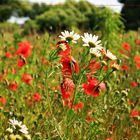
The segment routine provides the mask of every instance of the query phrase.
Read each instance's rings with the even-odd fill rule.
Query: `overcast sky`
[[[105,5],[111,8],[116,11],[120,11],[122,6],[117,0],[87,0],[90,2],[98,6],[103,5]],[[64,2],[66,0],[28,0],[31,2],[36,2],[40,3],[43,2],[51,4],[60,3]]]

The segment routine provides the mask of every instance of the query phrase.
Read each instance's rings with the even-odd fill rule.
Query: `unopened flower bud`
[[[112,66],[113,71],[118,71],[120,68],[121,67],[117,64],[115,62]]]
[[[101,61],[102,66],[106,66],[107,64],[107,62],[105,61]]]
[[[7,128],[6,131],[7,132],[11,134],[12,132],[13,134],[13,129],[9,128]]]
[[[19,135],[14,135],[16,136],[16,140],[22,140],[22,137]]]
[[[59,45],[59,46],[64,52],[66,49],[66,45],[62,43],[62,44]]]
[[[26,140],[30,140],[31,138],[31,136],[29,135],[25,135],[22,137]]]
[[[10,135],[9,136],[9,140],[16,140],[16,135],[12,134]]]
[[[117,63],[120,64],[122,63],[122,60],[121,59],[117,59]]]
[[[120,94],[120,92],[119,91],[115,91],[115,94]]]
[[[119,84],[120,83],[120,79],[117,79],[116,82],[116,84]]]
[[[125,98],[122,98],[121,101],[124,102],[126,101]]]
[[[121,93],[126,96],[128,96],[128,92],[126,90],[122,90]]]

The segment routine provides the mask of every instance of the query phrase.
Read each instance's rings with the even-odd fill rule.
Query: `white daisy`
[[[107,51],[105,54],[108,59],[112,60],[116,60],[118,58],[108,50]]]
[[[62,34],[58,36],[62,39],[61,40],[69,41],[68,42],[72,41],[73,43],[77,43],[77,41],[80,37],[81,36],[76,33],[73,32],[75,31],[71,31],[71,32],[64,30],[66,31],[60,33]]]
[[[20,130],[18,130],[24,134],[28,134],[28,127],[27,129],[26,125],[22,125]]]
[[[82,36],[82,39],[84,43],[83,46],[87,46],[92,48],[99,47],[97,48],[102,48],[101,45],[102,47],[101,40],[98,40],[98,36],[87,33],[84,33],[84,36]]]
[[[101,52],[97,47],[95,48],[90,48],[90,53],[97,57],[100,57],[101,56]]]
[[[12,119],[9,119],[9,123],[14,129],[19,131],[23,133],[24,134],[28,134],[28,127],[27,129],[26,125],[23,124],[23,126],[21,120],[19,123],[14,117],[13,121]]]
[[[12,127],[15,129],[18,128],[22,128],[21,127],[22,122],[20,121],[19,123],[16,119],[15,121],[15,117],[12,121],[12,119],[9,119],[9,124],[13,126]]]

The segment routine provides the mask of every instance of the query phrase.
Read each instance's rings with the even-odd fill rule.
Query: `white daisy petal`
[[[90,53],[97,57],[100,57],[101,55],[100,49],[99,51],[97,48],[90,48]]]
[[[106,54],[105,54],[108,59],[112,60],[116,60],[118,58],[108,50],[107,50]]]
[[[17,121],[14,117],[13,121],[12,119],[9,119],[9,123],[13,128],[14,130],[22,132],[24,134],[28,134],[28,127],[27,129],[26,125],[22,125],[22,122],[20,121],[21,122]]]
[[[98,47],[101,46],[102,46],[101,41],[102,40],[98,40],[98,36],[86,33],[85,32],[83,37],[82,35],[82,39],[84,43],[83,47],[84,46],[88,46],[92,48],[94,48],[98,46]],[[85,45],[86,44],[88,45]]]
[[[80,37],[81,36],[76,33],[74,33],[74,31],[69,32],[65,30],[65,31],[60,33],[62,34],[58,36],[62,39],[60,40],[65,40],[69,42],[70,41],[74,43],[77,43],[77,41]]]

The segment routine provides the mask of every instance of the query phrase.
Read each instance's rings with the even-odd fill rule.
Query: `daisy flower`
[[[15,117],[12,121],[12,119],[9,119],[9,123],[14,129],[18,128],[22,128],[21,127],[22,122],[20,121],[19,123],[16,119],[15,121]]]
[[[26,125],[23,124],[23,126],[21,121],[19,121],[21,122],[17,121],[14,117],[13,121],[12,119],[9,119],[9,123],[14,129],[19,131],[24,134],[28,134],[28,127],[27,129]]]
[[[60,40],[62,40],[70,42],[71,40],[73,43],[77,43],[77,41],[80,37],[81,36],[76,33],[73,32],[75,31],[71,31],[71,32],[64,30],[66,31],[60,33],[62,34],[58,36],[62,39]]]
[[[87,33],[84,33],[84,36],[82,36],[82,39],[84,43],[83,46],[87,46],[93,48],[97,47],[101,49],[102,49],[101,45],[102,47],[101,40],[98,40],[98,36]]]
[[[105,54],[106,57],[111,60],[116,60],[118,58],[108,50],[107,51]]]
[[[101,55],[101,51],[97,48],[90,48],[90,53],[94,55],[96,57],[100,57]]]
[[[28,127],[27,129],[26,125],[22,125],[20,130],[18,130],[24,134],[28,134]]]

